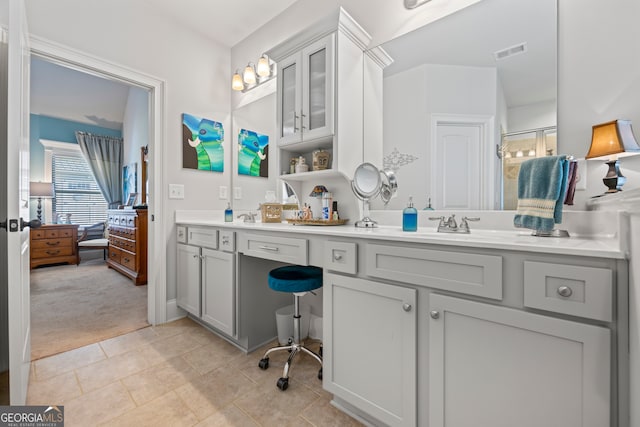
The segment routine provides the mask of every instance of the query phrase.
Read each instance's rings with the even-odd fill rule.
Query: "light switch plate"
[[[224,200],[228,198],[228,190],[227,186],[220,186],[219,189],[219,199]]]
[[[242,199],[242,187],[234,187],[234,199],[238,200],[241,199]]]
[[[169,184],[169,199],[184,199],[184,185],[180,184]]]

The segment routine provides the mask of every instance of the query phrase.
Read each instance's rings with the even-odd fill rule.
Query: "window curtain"
[[[75,133],[78,144],[91,170],[102,193],[110,208],[116,208],[123,203],[121,195],[122,183],[123,147],[123,139],[115,137],[95,135],[79,131]]]

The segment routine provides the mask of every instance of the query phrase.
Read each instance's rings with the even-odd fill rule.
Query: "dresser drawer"
[[[112,262],[120,263],[121,254],[121,250],[118,248],[111,246],[109,248],[109,260],[114,261]]]
[[[35,249],[31,250],[31,258],[35,259],[42,258],[46,258],[62,256],[69,256],[73,254],[73,249],[69,246],[65,246],[67,247],[46,248],[39,249]]]
[[[55,238],[53,239],[44,239],[34,240],[31,244],[31,249],[44,249],[64,247],[71,247],[72,243],[71,239],[67,238]]]
[[[187,227],[187,241],[190,245],[206,247],[212,249],[218,249],[218,230],[213,228],[203,227]]]
[[[613,275],[611,269],[559,264],[554,264],[524,261],[524,305],[528,307],[593,319],[607,321],[612,321],[612,301],[613,297],[612,280]]]
[[[502,299],[502,257],[493,255],[483,255],[472,253],[452,252],[414,248],[369,244],[366,248],[366,272],[368,276],[450,291],[500,300]]]
[[[240,240],[240,252],[246,255],[261,258],[273,260],[291,264],[308,265],[308,243],[307,239],[295,238],[285,238],[268,235],[248,234],[243,234]]]
[[[324,247],[324,268],[330,270],[350,274],[357,274],[357,244],[345,242],[327,241]]]
[[[122,250],[120,256],[120,264],[132,270],[136,270],[136,255],[129,252]]]
[[[44,239],[45,237],[45,231],[43,230],[38,229],[34,229],[30,231],[30,236],[31,240]]]

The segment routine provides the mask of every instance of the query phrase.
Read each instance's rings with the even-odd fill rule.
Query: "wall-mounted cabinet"
[[[318,173],[328,176],[345,176],[350,179],[357,166],[364,160],[364,132],[363,127],[365,112],[364,100],[381,99],[369,96],[364,92],[371,90],[371,85],[367,84],[372,75],[381,80],[382,72],[371,73],[370,67],[365,67],[368,45],[372,38],[341,7],[336,13],[324,19],[267,52],[278,64],[277,107],[278,139],[278,170],[285,173],[280,177],[287,181],[306,181],[318,179]],[[327,169],[312,170],[313,153],[316,149],[329,152],[331,157]],[[288,174],[292,160],[303,156],[310,171]],[[366,107],[366,111],[383,111]]]

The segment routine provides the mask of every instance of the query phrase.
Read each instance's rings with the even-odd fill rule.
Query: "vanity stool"
[[[304,266],[292,265],[274,269],[269,272],[268,279],[268,284],[270,288],[276,291],[293,293],[294,297],[294,331],[293,340],[288,344],[290,345],[274,347],[266,351],[263,357],[259,362],[258,366],[265,371],[269,366],[269,354],[276,351],[289,351],[290,354],[283,370],[283,377],[279,378],[277,382],[277,387],[283,391],[288,388],[289,372],[293,360],[297,353],[301,351],[306,353],[315,359],[320,363],[321,367],[318,373],[318,378],[322,379],[322,357],[300,343],[300,321],[299,298],[309,292],[322,287],[322,268],[311,266]]]

